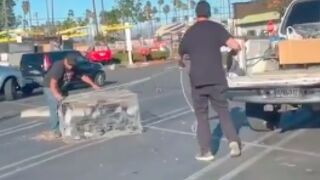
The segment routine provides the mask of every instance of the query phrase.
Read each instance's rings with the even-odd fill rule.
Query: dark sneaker
[[[197,155],[196,155],[195,159],[199,161],[210,161],[214,160],[214,157],[211,152],[206,152],[208,153],[201,153]]]
[[[230,150],[230,153],[231,157],[237,157],[241,155],[241,149],[239,143],[235,141],[231,142],[230,142],[229,146]]]

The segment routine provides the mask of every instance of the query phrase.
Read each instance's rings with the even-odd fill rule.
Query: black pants
[[[210,151],[211,147],[211,131],[209,121],[208,107],[209,101],[216,112],[217,112],[223,132],[226,137],[230,142],[232,141],[241,142],[238,136],[235,128],[230,116],[228,108],[228,103],[224,95],[224,90],[225,92],[226,87],[222,85],[206,85],[208,86],[196,87],[192,87],[192,96],[194,105],[195,113],[198,122],[197,131],[197,138],[202,152]]]

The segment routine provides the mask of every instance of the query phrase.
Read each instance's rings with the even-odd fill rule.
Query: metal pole
[[[92,0],[93,9],[94,17],[94,18],[96,29],[97,36],[99,34],[98,21],[97,17],[96,4],[95,0]]]
[[[55,24],[54,19],[54,4],[53,0],[51,0],[51,8],[52,18],[52,22],[53,28]]]
[[[228,0],[228,11],[229,19],[231,19],[231,0]]]
[[[31,30],[32,24],[32,14],[31,7],[30,0],[28,0],[29,10],[29,26]]]
[[[105,16],[104,12],[105,12],[104,4],[104,0],[101,0],[102,16],[101,15],[102,21],[104,24],[106,21],[105,20]]]
[[[50,22],[50,17],[49,6],[49,2],[48,1],[50,0],[46,0],[46,4],[47,16],[47,24],[51,23]]]

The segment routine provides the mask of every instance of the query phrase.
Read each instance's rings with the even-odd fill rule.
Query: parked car
[[[21,72],[17,69],[10,67],[4,66],[0,66],[0,92],[3,96],[4,95],[5,100],[9,100],[7,101],[13,100],[17,98],[18,91],[21,90],[23,94],[29,95],[31,93],[27,86],[26,87],[26,83],[23,77],[22,76]]]
[[[97,46],[90,47],[88,51],[86,53],[86,57],[91,61],[97,63],[107,64],[111,62],[112,58],[112,52],[110,48],[108,46],[104,45],[95,45]]]
[[[106,77],[105,72],[102,65],[98,63],[92,63],[78,51],[72,51],[61,51],[41,53],[36,53],[24,54],[21,60],[20,69],[23,76],[28,83],[27,86],[31,93],[33,89],[37,88],[42,87],[44,77],[47,72],[50,68],[53,63],[64,59],[67,54],[71,53],[77,56],[77,68],[78,68],[87,75],[94,80],[97,85],[102,86],[104,85]],[[83,82],[79,79],[75,79],[71,81],[71,85],[80,84]]]

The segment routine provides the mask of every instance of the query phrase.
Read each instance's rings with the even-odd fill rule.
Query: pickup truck
[[[245,54],[255,54],[256,57],[238,58],[238,64],[244,64],[244,66],[239,68],[241,73],[236,73],[231,70],[228,73],[228,77],[229,89],[227,93],[228,98],[232,101],[244,102],[246,105],[246,113],[248,121],[252,128],[258,130],[273,130],[278,126],[282,112],[287,111],[289,107],[297,108],[306,105],[309,107],[316,107],[320,102],[320,57],[319,64],[307,64],[306,66],[296,65],[292,65],[284,68],[279,61],[277,45],[270,44],[266,50],[259,53],[249,51],[257,50],[257,46],[247,48]],[[320,39],[320,0],[294,0],[288,6],[281,20],[278,31],[279,41],[288,40],[289,38],[288,29],[292,30],[301,37],[303,36],[314,39]],[[257,43],[264,46],[271,41],[266,40],[253,40]],[[249,40],[246,44],[254,44]],[[305,55],[310,53],[306,50]]]

